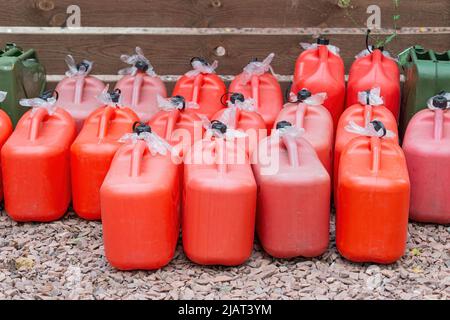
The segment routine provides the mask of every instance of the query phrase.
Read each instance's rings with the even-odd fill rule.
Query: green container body
[[[0,104],[0,108],[8,114],[15,126],[20,118],[29,108],[20,106],[19,100],[25,98],[33,98],[38,96],[45,90],[46,84],[46,74],[44,66],[40,63],[34,49],[24,51],[19,47],[14,44],[7,44],[3,50],[0,50],[0,91],[8,92],[5,100]]]
[[[406,79],[404,86],[400,120],[400,134],[402,138],[409,122],[414,115],[419,111],[426,108],[428,99],[443,91],[450,92],[450,51],[439,53],[432,50],[428,50],[420,46],[413,46],[399,55],[399,63],[404,71]]]

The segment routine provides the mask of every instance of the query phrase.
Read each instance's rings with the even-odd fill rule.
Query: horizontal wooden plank
[[[202,56],[210,60],[217,59],[220,64],[217,70],[218,74],[237,74],[254,57],[261,59],[271,52],[275,52],[276,56],[273,62],[274,69],[279,74],[287,75],[292,74],[296,57],[301,51],[299,42],[309,42],[313,41],[312,37],[302,36],[279,36],[271,35],[249,36],[232,35],[216,36],[188,36],[126,35],[42,35],[38,36],[28,35],[11,35],[0,34],[0,43],[15,42],[25,48],[35,48],[50,74],[63,74],[66,69],[64,59],[67,54],[72,54],[77,59],[86,58],[95,61],[94,74],[116,74],[118,70],[127,66],[118,59],[122,53],[132,53],[135,46],[141,46],[159,74],[183,74],[190,68],[189,61],[194,56]],[[417,44],[436,50],[446,50],[450,41],[450,34],[443,35],[400,35],[389,45],[388,50],[395,54],[410,46]],[[343,35],[330,36],[331,42],[341,48],[341,54],[348,69],[356,54],[365,47],[365,41],[364,36],[360,35],[347,36]],[[218,47],[224,48],[224,56],[218,56],[219,52]]]
[[[16,0],[14,1],[3,1],[0,16],[1,24],[5,26],[64,26],[67,16],[66,11],[68,6],[75,4],[81,8],[81,22],[83,26],[130,27],[289,27],[364,27],[369,14],[365,13],[369,5],[377,5],[381,8],[382,28],[392,27],[392,16],[396,13],[394,9],[393,0],[351,0],[349,8],[343,8],[338,5],[339,0],[204,0],[146,0],[111,0],[107,1],[79,0]],[[400,0],[400,15],[399,26],[450,26],[450,8],[448,0]]]

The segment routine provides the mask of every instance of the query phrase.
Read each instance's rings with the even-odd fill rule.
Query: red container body
[[[49,115],[46,109],[41,108],[24,114],[17,125],[15,130],[2,148],[1,157],[5,205],[6,211],[15,221],[26,222],[47,222],[60,219],[66,212],[69,205],[71,196],[70,185],[70,158],[69,151],[76,134],[75,123],[69,113],[60,108],[56,109],[55,113]]]
[[[263,118],[259,113],[251,111],[236,109],[235,116],[228,125],[229,127],[244,132],[248,136],[240,138],[235,138],[234,141],[237,146],[246,150],[250,156],[257,147],[259,141],[263,138],[267,136],[267,132],[266,125]],[[220,120],[224,113],[226,109],[221,110],[212,117],[212,120]]]
[[[72,77],[67,77],[58,83],[56,90],[58,93],[58,97],[57,106],[63,108],[71,114],[74,119],[76,124],[77,132],[81,130],[84,120],[96,109],[102,106],[102,104],[98,98],[105,88],[105,84],[97,78],[92,76],[76,76]]]
[[[164,82],[157,76],[153,77],[139,71],[135,76],[127,75],[120,79],[116,85],[116,89],[121,89],[121,103],[126,106],[128,106],[137,114],[141,121],[147,122],[155,114],[159,111],[157,96],[159,95],[165,98],[167,95],[167,91]]]
[[[297,127],[306,130],[302,136],[304,138],[314,147],[319,158],[331,177],[332,173],[332,162],[334,138],[333,120],[329,111],[324,106],[312,106],[302,103],[287,103],[279,114],[275,123],[286,121]]]
[[[253,245],[255,226],[256,196],[257,188],[250,164],[244,150],[237,150],[234,144],[226,144],[223,139],[197,141],[186,156],[187,162],[184,168],[184,186],[182,223],[183,245],[187,257],[194,262],[203,265],[218,265],[235,266],[243,263],[250,257]],[[241,163],[234,160],[239,155],[243,157]],[[216,157],[221,161],[207,161]],[[200,161],[195,161],[195,157],[200,157]]]
[[[382,90],[380,94],[383,99],[384,104],[393,114],[398,122],[400,106],[400,72],[396,61],[383,55],[381,51],[377,49],[367,56],[355,60],[350,69],[347,88],[346,105],[348,107],[358,103],[358,93],[378,87]]]
[[[196,112],[190,109],[185,109],[183,110],[159,111],[148,123],[154,132],[167,141],[176,149],[176,153],[182,156],[185,154],[194,142],[202,139],[204,131],[203,122]]]
[[[311,257],[320,256],[328,248],[329,240],[330,206],[330,194],[331,184],[329,175],[317,156],[313,147],[304,138],[295,138],[287,135],[279,139],[267,138],[261,141],[258,150],[258,158],[254,152],[253,169],[258,187],[258,204],[256,228],[259,239],[265,251],[276,258]],[[273,163],[274,172],[267,171],[266,160],[258,161],[264,153]]]
[[[153,156],[148,149],[146,143],[139,140],[136,144],[128,144],[121,147],[117,152],[112,162],[111,167],[100,190],[103,232],[106,257],[113,267],[123,270],[150,270],[162,268],[172,260],[179,236],[180,224],[179,210],[180,188],[180,166],[173,163],[169,154]]]
[[[295,94],[301,89],[306,88],[313,94],[324,92],[327,93],[327,98],[323,104],[329,111],[333,119],[334,128],[336,127],[340,116],[344,109],[345,97],[345,71],[343,61],[341,57],[333,53],[324,45],[320,45],[316,48],[306,50],[300,54],[296,62],[294,75],[294,79],[291,92]]]
[[[363,105],[359,103],[346,109],[340,118],[336,132],[336,135],[334,151],[334,164],[333,162],[334,170],[334,190],[336,190],[338,178],[338,171],[340,158],[342,151],[351,140],[359,136],[356,134],[345,130],[345,127],[352,121],[361,127],[365,127],[366,121],[370,122],[374,120],[379,120],[384,124],[385,128],[395,134],[394,140],[398,143],[398,129],[397,122],[391,111],[384,106],[377,106]]]
[[[121,108],[109,106],[105,106],[93,112],[85,122],[82,130],[71,147],[71,163],[73,206],[74,210],[81,218],[89,220],[99,220],[101,219],[99,190],[109,169],[110,165],[115,153],[122,144],[118,140],[127,133],[132,132],[132,128],[134,123],[139,120],[136,114],[130,108]]]
[[[209,119],[217,112],[225,107],[221,104],[221,99],[226,93],[226,87],[222,79],[217,74],[210,74],[200,73],[194,77],[190,77],[183,75],[177,82],[173,91],[173,96],[179,95],[184,97],[186,101],[198,103],[200,109],[195,109],[196,113],[207,116]]]
[[[270,73],[266,73],[260,76],[256,75],[253,75],[248,83],[244,84],[243,81],[243,74],[237,75],[230,85],[229,90],[231,92],[239,93],[243,94],[246,99],[251,98],[255,100],[255,106],[257,111],[262,117],[266,125],[267,130],[271,130],[274,125],[275,120],[283,105],[283,96],[281,88],[275,76]]]
[[[12,122],[8,115],[2,110],[0,110],[0,151],[3,146],[12,133],[13,129]],[[3,200],[3,185],[2,181],[1,168],[0,169],[0,201]]]
[[[342,152],[339,170],[339,178],[337,190],[336,233],[336,242],[338,250],[346,259],[356,262],[369,262],[387,264],[397,261],[404,254],[406,247],[409,205],[410,191],[410,185],[405,157],[402,150],[398,144],[391,140],[384,140],[377,137],[358,137],[349,142]]]
[[[450,112],[438,109],[433,111],[427,109],[419,112],[413,117],[408,126],[406,132],[403,142],[403,146],[408,166],[411,183],[411,198],[410,219],[421,222],[446,224],[450,223],[450,197],[448,192],[450,185]]]

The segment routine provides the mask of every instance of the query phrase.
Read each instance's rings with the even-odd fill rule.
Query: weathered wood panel
[[[76,4],[82,9],[82,26],[131,27],[363,27],[368,15],[365,11],[369,5],[376,4],[380,6],[382,14],[382,28],[392,28],[393,0],[352,0],[349,8],[345,9],[338,6],[338,0],[177,0],[113,0],[105,1],[83,0],[23,0],[7,1],[3,0],[0,12],[0,24],[4,26],[63,26],[66,19],[66,10],[69,5]],[[450,26],[450,4],[448,0],[400,0],[400,26],[429,26]],[[347,17],[348,12],[352,18]]]
[[[84,58],[95,60],[94,74],[116,74],[118,70],[127,66],[120,61],[119,56],[124,53],[132,53],[135,46],[141,46],[159,74],[182,74],[188,70],[191,57],[196,56],[203,56],[210,60],[217,59],[221,63],[217,71],[220,74],[235,74],[241,71],[242,67],[253,57],[264,58],[269,52],[275,52],[277,55],[273,63],[276,73],[288,75],[292,74],[295,60],[301,50],[298,42],[304,41],[309,42],[313,39],[307,36],[245,35],[227,35],[169,36],[147,35],[12,35],[0,34],[0,43],[15,42],[25,48],[36,48],[42,61],[47,68],[49,74],[63,74],[66,69],[64,58],[68,53],[73,54],[77,59]],[[450,42],[450,34],[438,35],[400,35],[387,49],[396,54],[411,45],[418,44],[437,50],[447,49]],[[345,61],[347,70],[356,55],[365,46],[364,35],[337,35],[330,36],[331,42],[341,48],[341,54]],[[226,52],[224,56],[218,57],[215,49],[222,45]]]

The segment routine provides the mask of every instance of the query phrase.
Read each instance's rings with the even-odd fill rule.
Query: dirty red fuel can
[[[242,73],[236,76],[234,80],[230,83],[229,92],[235,92],[242,93],[246,99],[253,99],[256,111],[262,116],[268,130],[270,131],[274,125],[274,122],[283,105],[283,96],[281,88],[271,66],[271,63],[275,55],[273,52],[268,57],[261,62],[255,60],[251,62],[244,68]]]
[[[0,109],[0,151],[3,146],[11,134],[13,130],[12,122],[7,113]],[[2,182],[1,169],[0,171],[0,201],[3,200],[3,186]],[[2,105],[1,104],[5,99],[7,95],[7,92],[1,91],[0,92],[0,106]]]
[[[311,44],[303,43],[301,44],[305,51],[301,53],[296,62],[294,76],[294,80],[291,89],[291,93],[295,94],[303,88],[308,88],[314,94],[323,92],[327,94],[327,99],[324,103],[324,107],[328,109],[333,119],[334,127],[336,127],[340,116],[344,109],[345,95],[345,72],[343,60],[339,55],[339,48],[331,45],[328,39],[322,38],[318,38],[316,44]]]
[[[400,106],[400,72],[396,61],[390,57],[389,53],[381,48],[370,51],[367,49],[358,54],[350,69],[347,88],[346,105],[348,107],[358,103],[358,92],[365,91],[377,87],[381,90],[380,94],[383,98],[385,107],[390,110],[398,121]]]
[[[241,147],[245,149],[250,156],[256,148],[259,141],[267,135],[266,123],[262,117],[257,111],[255,100],[251,98],[245,99],[244,95],[240,93],[232,93],[227,103],[227,108],[220,111],[213,116],[212,119],[224,123],[227,127],[229,133],[232,130],[236,131],[234,140],[233,141]]]
[[[253,169],[258,187],[258,206],[256,224],[256,228],[259,239],[265,251],[276,258],[291,258],[299,256],[312,257],[321,255],[328,248],[329,240],[330,208],[330,194],[331,184],[329,175],[310,143],[302,137],[304,130],[294,127],[289,122],[283,121],[276,125],[277,130],[272,131],[272,135],[262,140],[258,147],[258,151],[253,154]]]
[[[119,139],[126,133],[131,131],[133,124],[139,120],[134,111],[127,107],[122,107],[120,93],[117,88],[114,92],[108,92],[106,87],[100,98],[103,106],[92,113],[85,122],[83,128],[71,147],[71,172],[72,182],[73,204],[74,211],[82,218],[90,220],[99,220],[101,219],[99,190],[108,171],[112,160],[117,150],[121,145]]]
[[[191,59],[192,70],[183,75],[177,82],[173,91],[173,96],[183,96],[187,102],[198,104],[199,108],[195,111],[200,115],[204,115],[210,118],[217,112],[224,107],[221,102],[221,97],[226,94],[226,87],[224,82],[219,76],[215,74],[215,70],[218,66],[218,62],[214,60],[213,64],[209,64],[204,58],[199,57],[195,57]]]
[[[248,157],[244,149],[237,148],[232,139],[232,131],[227,134],[227,125],[215,120],[207,132],[207,137],[195,143],[185,158],[184,177],[184,187],[182,223],[183,245],[187,257],[195,263],[206,265],[218,265],[235,266],[243,263],[250,257],[253,246],[255,224],[256,196],[257,188]]]
[[[15,130],[3,147],[1,153],[5,206],[7,212],[15,221],[27,222],[31,221],[40,222],[47,222],[57,220],[65,214],[69,205],[71,196],[70,189],[70,175],[69,148],[76,134],[75,123],[70,114],[61,108],[55,107],[57,97],[53,97],[53,91],[43,93],[39,98],[21,100],[20,104],[24,106],[33,107],[33,109],[24,114],[18,123]]]
[[[180,167],[172,159],[169,144],[153,132],[149,126],[144,124],[135,125],[134,133],[123,136],[120,140],[125,143],[116,153],[100,191],[102,219],[105,253],[108,260],[114,267],[123,270],[150,270],[162,268],[170,262],[174,255],[179,236],[180,226],[179,205],[180,201]]]
[[[183,156],[195,141],[202,139],[204,131],[203,124],[204,120],[197,113],[198,105],[194,103],[189,103],[181,96],[176,96],[169,98],[164,98],[158,95],[158,103],[160,110],[157,114],[153,116],[149,122],[149,126],[151,127],[153,132],[164,138],[167,142],[171,144],[179,155]]]
[[[332,171],[332,154],[334,139],[333,119],[328,109],[323,106],[324,102],[327,98],[327,93],[319,93],[314,95],[307,89],[302,89],[295,95],[291,94],[290,98],[292,102],[287,103],[277,117],[277,122],[286,121],[292,124],[299,129],[303,129],[305,133],[301,136],[308,141],[314,148],[319,158],[331,177]]]
[[[405,157],[398,143],[390,139],[383,139],[384,136],[394,136],[393,132],[388,131],[380,121],[374,120],[367,127],[363,128],[352,122],[346,129],[364,136],[352,139],[344,149],[341,154],[337,192],[336,231],[336,242],[338,250],[346,259],[356,262],[367,262],[387,264],[397,261],[404,254],[406,247],[408,219],[410,196],[410,184]]]
[[[410,219],[421,222],[446,224],[450,223],[450,197],[448,192],[450,185],[450,105],[449,101],[450,97],[450,93],[441,93],[441,94],[431,98],[428,103],[428,108],[417,113],[409,123],[406,132],[403,142],[403,146],[408,166],[411,183],[411,198]]]
[[[66,77],[57,84],[56,91],[60,94],[56,106],[63,108],[71,114],[75,121],[78,133],[80,131],[85,119],[96,109],[102,106],[102,105],[98,98],[106,86],[100,79],[89,75],[93,66],[93,62],[86,60],[84,60],[77,64],[72,56],[68,55],[66,58],[66,62],[69,68],[69,69],[66,73]]]
[[[389,130],[395,134],[391,137],[398,143],[398,128],[396,119],[390,110],[385,107],[383,99],[380,95],[380,88],[374,88],[369,91],[363,91],[358,94],[358,103],[353,105],[346,109],[340,118],[336,132],[335,146],[334,151],[334,186],[337,187],[339,162],[342,151],[351,140],[360,136],[357,134],[347,130],[344,128],[351,122],[353,122],[360,126],[365,127],[373,120],[378,120],[382,122],[388,131]]]
[[[118,81],[115,88],[121,91],[123,104],[130,107],[138,116],[144,122],[148,121],[153,115],[159,111],[157,101],[157,96],[159,95],[165,97],[168,95],[163,81],[158,77],[149,61],[145,56],[141,48],[137,47],[135,56],[122,55],[121,60],[126,63],[131,65],[131,67],[120,70],[118,73],[124,77]]]

